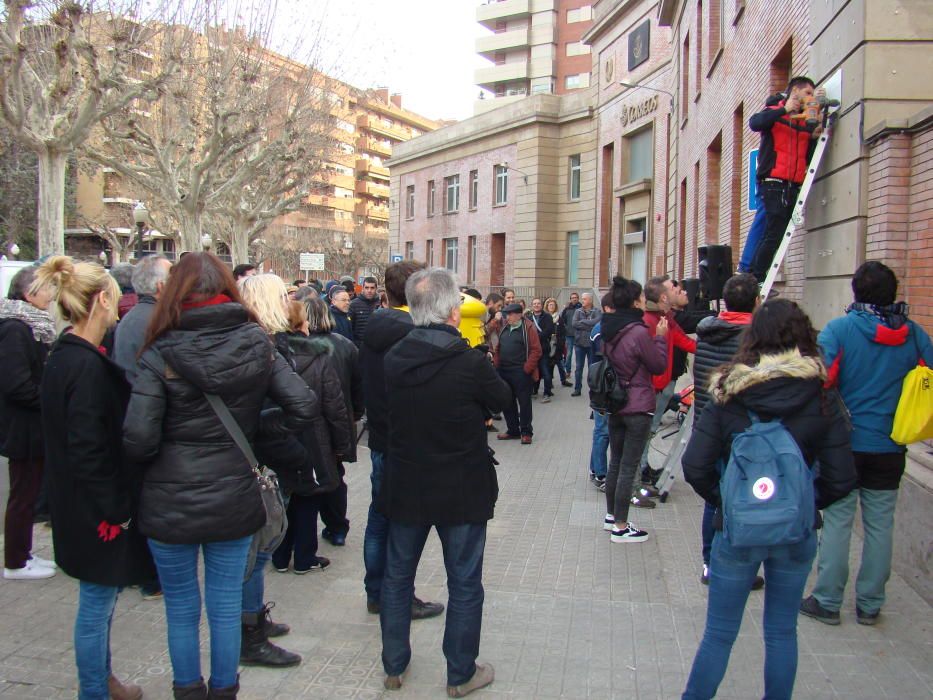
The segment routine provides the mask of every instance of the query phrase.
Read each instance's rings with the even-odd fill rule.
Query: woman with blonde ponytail
[[[125,460],[122,445],[122,425],[131,390],[121,369],[99,348],[107,331],[116,323],[120,290],[114,279],[98,264],[76,262],[65,256],[55,256],[39,267],[31,292],[45,288],[51,291],[55,316],[71,326],[52,347],[41,383],[40,400],[50,492],[49,496],[56,564],[67,574],[79,580],[79,600],[74,632],[74,642],[80,700],[137,700],[143,696],[139,686],[123,684],[112,675],[110,665],[110,627],[120,587],[149,581],[155,572],[145,542],[136,529],[134,517],[138,495],[137,480]]]

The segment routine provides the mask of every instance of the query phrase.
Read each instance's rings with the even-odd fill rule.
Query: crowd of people
[[[533,403],[549,404],[558,385],[582,398],[585,378],[609,366],[625,401],[608,411],[579,399],[580,415],[594,421],[589,477],[607,501],[601,526],[613,544],[644,543],[651,535],[632,521],[630,510],[656,507],[658,473],[649,460],[652,443],[694,353],[693,432],[683,458],[684,476],[703,499],[700,581],[710,587],[706,627],[683,698],[712,698],[725,672],[749,592],[765,588],[766,697],[790,698],[795,678],[797,614],[839,625],[856,501],[860,501],[866,535],[856,587],[857,623],[877,623],[890,570],[894,509],[905,451],[889,437],[902,379],[921,360],[933,366],[931,340],[896,301],[897,279],[882,263],[867,262],[853,275],[854,304],[818,335],[800,306],[780,297],[760,303],[757,277],[738,273],[724,285],[724,311],[695,310],[679,282],[660,275],[643,284],[617,276],[598,304],[592,292],[572,293],[563,309],[555,298],[520,300],[510,288],[486,295],[482,342],[467,342],[460,330],[465,299],[482,295],[459,287],[452,272],[405,259],[386,268],[384,280],[285,281],[246,264],[230,270],[210,253],[190,253],[174,264],[158,254],[112,270],[59,255],[17,273],[0,308],[0,347],[8,366],[0,381],[0,453],[9,458],[10,494],[5,517],[5,579],[41,581],[60,570],[79,581],[74,646],[81,700],[139,700],[143,690],[116,678],[110,665],[110,629],[119,592],[130,585],[164,601],[175,699],[236,698],[241,664],[281,668],[301,664],[301,656],[274,644],[291,630],[274,619],[265,595],[265,575],[321,572],[331,564],[319,551],[319,536],[340,548],[348,537],[346,465],[357,461],[357,444],[365,428],[371,463],[371,497],[363,539],[366,610],[380,618],[386,690],[400,689],[411,660],[410,622],[441,615],[445,605],[417,598],[413,581],[431,528],[441,539],[448,586],[444,641],[449,697],[462,697],[493,682],[494,666],[479,659],[486,529],[498,499],[497,462],[487,437],[533,444]],[[777,434],[785,457],[809,475],[796,535],[748,540],[754,530],[727,485],[761,431]],[[255,464],[276,472],[288,523],[281,542],[267,552],[257,542],[268,516]],[[38,508],[50,512],[55,561],[32,555],[32,526]],[[210,671],[205,682],[199,653],[202,599],[210,635]],[[764,475],[754,483],[765,503],[785,482]],[[820,570],[812,596],[802,597],[807,577],[817,556]],[[775,456],[757,452],[759,466]]]

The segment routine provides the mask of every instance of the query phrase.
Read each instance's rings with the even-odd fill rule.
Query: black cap
[[[521,305],[517,303],[513,303],[505,306],[502,310],[504,314],[515,313],[523,314],[523,309]]]

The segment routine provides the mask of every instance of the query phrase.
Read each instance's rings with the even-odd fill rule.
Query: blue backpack
[[[768,547],[798,543],[807,538],[814,529],[815,505],[813,475],[794,439],[779,419],[762,423],[754,413],[749,412],[752,425],[733,439],[730,457],[720,483],[724,537],[734,547]]]

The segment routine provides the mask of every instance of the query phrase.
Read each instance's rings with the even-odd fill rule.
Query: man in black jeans
[[[512,388],[513,397],[503,412],[507,425],[507,432],[496,435],[499,440],[521,439],[523,445],[532,444],[532,416],[531,395],[534,382],[539,376],[538,367],[541,354],[541,346],[538,334],[533,323],[523,316],[520,304],[515,303],[506,306],[503,310],[505,322],[499,329],[499,342],[494,351],[494,363],[499,372],[499,376]]]
[[[754,254],[750,272],[762,283],[765,279],[795,206],[801,185],[806,175],[808,162],[813,152],[813,142],[823,130],[820,126],[808,126],[805,119],[800,118],[805,103],[814,96],[815,85],[809,77],[793,77],[788,86],[786,99],[769,106],[749,119],[750,129],[761,134],[757,166],[758,193],[764,205],[766,217],[765,230]]]

